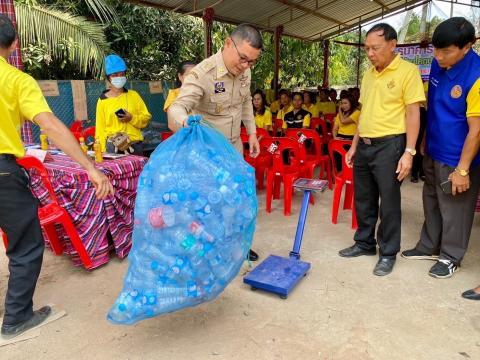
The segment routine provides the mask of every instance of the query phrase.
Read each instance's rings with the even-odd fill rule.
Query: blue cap
[[[118,72],[123,72],[127,70],[127,67],[124,61],[120,56],[116,55],[108,55],[105,59],[105,71],[107,76]]]

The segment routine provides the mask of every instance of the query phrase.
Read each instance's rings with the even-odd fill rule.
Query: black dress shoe
[[[3,338],[12,338],[17,336],[28,330],[37,326],[43,322],[51,313],[51,306],[45,306],[33,312],[33,316],[29,319],[21,323],[14,325],[3,325],[1,329],[1,333]]]
[[[471,289],[462,293],[462,297],[466,299],[475,300],[480,300],[480,293],[475,292],[473,289]]]
[[[259,257],[259,255],[257,253],[250,249],[249,251],[248,258],[251,261],[257,261]]]
[[[373,271],[374,275],[380,276],[384,276],[389,274],[392,272],[396,259],[380,258],[377,263]]]
[[[356,257],[365,255],[368,256],[372,256],[376,255],[376,248],[372,250],[365,250],[361,248],[356,244],[352,246],[339,251],[339,256],[344,257],[348,257],[348,258],[352,257]]]

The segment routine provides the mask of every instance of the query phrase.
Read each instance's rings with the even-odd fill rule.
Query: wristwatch
[[[416,154],[416,150],[413,148],[405,148],[405,152],[408,152],[410,155],[415,156]]]
[[[469,175],[469,170],[465,170],[457,168],[455,168],[455,172],[459,174],[460,176],[464,177],[468,175]]]

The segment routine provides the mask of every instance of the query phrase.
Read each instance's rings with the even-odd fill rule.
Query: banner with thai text
[[[421,75],[423,81],[427,81],[429,77],[430,69],[433,58],[433,46],[430,44],[427,48],[418,46],[420,45],[405,46],[397,47],[395,52],[401,54],[402,58],[417,65],[419,68]]]

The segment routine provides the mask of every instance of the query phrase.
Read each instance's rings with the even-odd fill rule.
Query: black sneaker
[[[436,278],[448,278],[452,276],[454,272],[458,271],[459,267],[450,260],[443,259],[439,259],[432,267],[429,272],[429,275]]]
[[[401,255],[403,258],[415,260],[434,260],[434,261],[438,260],[439,255],[432,255],[424,253],[414,248],[415,249],[406,250],[401,253]]]
[[[47,319],[51,312],[51,306],[45,306],[33,312],[33,316],[29,319],[19,324],[13,325],[3,325],[1,329],[1,334],[4,339],[8,339],[13,338],[23,333],[28,330],[33,328],[37,326]]]

